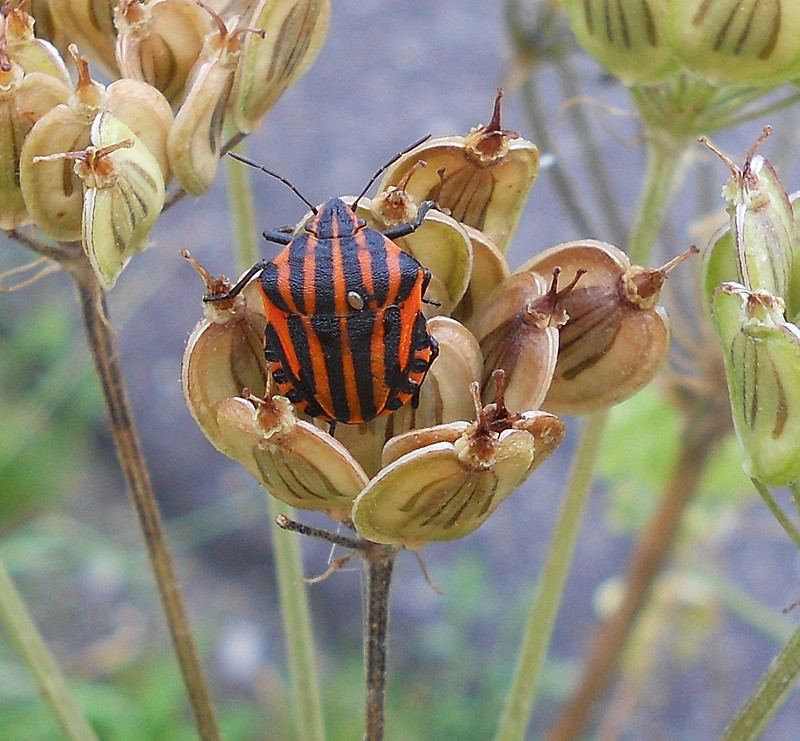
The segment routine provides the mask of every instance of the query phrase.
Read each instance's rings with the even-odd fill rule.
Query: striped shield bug
[[[265,240],[285,246],[275,259],[258,261],[226,294],[204,297],[204,301],[223,300],[237,295],[256,274],[266,315],[265,355],[278,391],[308,415],[330,421],[332,431],[336,423],[358,424],[398,409],[407,402],[418,403],[420,386],[438,353],[438,343],[429,333],[421,305],[432,274],[393,241],[418,229],[433,202],[421,203],[415,220],[380,232],[367,226],[357,214],[358,202],[381,173],[400,154],[377,172],[350,206],[340,198],[331,198],[317,208],[287,180],[244,157],[230,155],[284,182],[311,208],[312,217],[297,235],[281,230],[263,232]]]

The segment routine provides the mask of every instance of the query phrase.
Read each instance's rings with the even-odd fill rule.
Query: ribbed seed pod
[[[189,76],[202,50],[205,37],[213,31],[212,17],[193,0],[124,0],[115,11],[115,21],[118,31],[115,47],[116,61],[123,76],[149,83],[161,91],[173,107],[179,107],[186,95]]]
[[[528,412],[522,415],[509,415],[502,405],[494,405],[481,409],[478,401],[478,420],[465,428],[458,422],[429,431],[417,430],[412,433],[411,450],[388,463],[353,502],[352,517],[355,527],[363,537],[380,543],[395,544],[415,549],[429,542],[451,540],[467,535],[479,527],[505,498],[559,445],[564,435],[564,426],[556,416],[542,412]],[[401,447],[406,440],[388,446],[387,458],[393,458],[391,447]],[[473,384],[473,395],[478,396],[477,384]],[[423,446],[413,449],[414,442],[420,442]]]
[[[517,272],[530,271],[543,275],[560,266],[565,275],[575,275],[579,269],[586,271],[575,288],[561,300],[569,320],[560,328],[558,359],[554,376],[543,407],[556,413],[581,414],[609,407],[630,397],[652,380],[666,356],[669,343],[669,326],[666,312],[657,304],[662,286],[670,270],[697,250],[693,248],[658,270],[631,265],[627,255],[612,245],[591,240],[559,244],[532,258]]]
[[[352,502],[368,482],[367,476],[345,447],[332,436],[297,418],[290,402],[282,396],[274,396],[267,400],[232,398],[221,401],[217,406],[217,421],[226,446],[225,453],[241,463],[272,496],[294,507],[325,512],[334,520],[343,520],[349,515]]]
[[[57,105],[66,101],[69,94],[69,88],[65,83],[50,75],[36,72],[25,74],[22,68],[0,49],[0,229],[9,229],[17,227],[30,221],[20,185],[19,169],[22,144],[34,124]]]
[[[93,61],[99,64],[105,72],[114,77],[118,75],[114,52],[115,34],[113,15],[118,0],[47,0],[53,18],[64,38],[78,47],[88,52]]]
[[[690,70],[714,85],[733,85],[754,86],[769,85],[787,81],[800,74],[800,4],[792,0],[683,0],[668,3],[665,19],[666,25],[666,39],[676,57]]]
[[[678,4],[667,0],[619,0],[611,4],[606,0],[565,0],[565,7],[578,43],[612,73],[628,85],[658,83],[677,70],[678,66],[665,39],[665,13],[668,6]]]
[[[266,31],[263,37],[251,33],[243,39],[241,61],[236,73],[230,109],[238,131],[248,133],[259,128],[263,117],[285,90],[307,71],[321,50],[327,31],[330,14],[330,0],[257,0],[243,20],[243,26]]]
[[[49,41],[34,37],[34,18],[23,9],[17,8],[4,9],[0,23],[0,38],[4,39],[5,50],[13,61],[21,66],[26,73],[36,72],[51,75],[68,86],[70,79],[66,66],[57,49]]]
[[[428,140],[405,154],[386,170],[378,190],[383,191],[404,181],[406,191],[419,203],[430,199],[458,221],[483,231],[503,253],[507,250],[528,194],[537,176],[539,155],[537,147],[516,133],[501,129],[500,114],[502,92],[498,92],[491,121],[487,125],[474,128],[465,136],[452,136]],[[428,166],[420,169],[417,164],[422,159]]]
[[[167,152],[172,169],[181,186],[191,195],[201,195],[210,187],[216,175],[221,154],[221,139],[225,113],[229,103],[233,84],[234,74],[240,58],[240,32],[228,29],[220,18],[216,15],[217,31],[206,38],[203,49],[193,69],[188,85],[188,92],[171,128],[167,142]]]
[[[494,401],[495,388],[490,384],[495,370],[502,369],[505,374],[505,400],[510,409],[520,411],[540,408],[550,387],[555,372],[559,346],[559,328],[567,322],[567,315],[563,307],[564,298],[571,292],[582,273],[578,272],[571,283],[559,290],[558,277],[561,271],[554,269],[550,288],[543,277],[530,272],[516,273],[497,288],[484,303],[481,311],[469,325],[479,342],[484,359],[482,395],[485,400]]]
[[[721,340],[729,389],[734,426],[743,456],[745,472],[768,486],[782,486],[800,479],[800,331],[795,325],[785,321],[783,300],[764,291],[751,291],[738,283],[721,283],[712,295],[712,313],[715,326]]]
[[[20,159],[20,184],[30,216],[36,225],[53,238],[64,241],[80,240],[83,207],[81,184],[70,161],[49,156],[84,150],[90,145],[90,129],[99,112],[108,111],[130,128],[157,159],[165,180],[169,177],[165,146],[166,135],[172,121],[172,113],[168,103],[158,91],[145,83],[125,79],[116,81],[107,88],[91,79],[86,58],[79,55],[73,45],[72,50],[78,70],[78,80],[67,102],[52,109],[34,125],[24,142]]]

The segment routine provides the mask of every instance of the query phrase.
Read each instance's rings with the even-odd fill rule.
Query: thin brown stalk
[[[173,644],[181,669],[200,738],[204,741],[219,741],[220,737],[204,674],[190,628],[174,565],[166,541],[154,493],[134,423],[116,347],[113,330],[106,316],[103,293],[87,259],[80,253],[61,263],[71,273],[76,286],[88,344],[99,380],[106,405],[118,457],[157,584]]]
[[[572,741],[581,737],[594,705],[610,684],[627,640],[647,599],[654,581],[666,561],[679,534],[683,512],[696,495],[700,479],[713,448],[727,429],[727,424],[707,407],[702,408],[689,420],[672,474],[665,487],[660,505],[643,531],[630,558],[625,580],[625,591],[621,604],[610,618],[596,629],[585,658],[583,671],[578,687],[563,707],[555,724],[547,736],[547,741]]]

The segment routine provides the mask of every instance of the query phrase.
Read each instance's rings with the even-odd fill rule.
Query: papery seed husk
[[[117,77],[119,72],[115,60],[114,47],[116,31],[113,20],[114,10],[118,0],[70,0],[66,2],[58,0],[47,0],[52,6],[52,13],[65,38],[90,55],[94,63],[99,64],[106,73],[113,77]]]
[[[243,399],[225,399],[217,405],[217,418],[226,446],[226,454],[242,463],[256,479],[270,494],[289,505],[303,509],[323,511],[336,520],[345,519],[349,514],[351,503],[368,482],[366,475],[344,446],[331,436],[306,422],[295,420],[290,402],[282,397],[274,397],[257,405]]]
[[[11,9],[5,19],[6,27],[5,49],[13,61],[24,69],[26,73],[43,73],[58,79],[62,84],[70,85],[70,78],[66,66],[58,50],[48,41],[34,36],[34,18],[23,10],[17,8]]]
[[[243,41],[241,64],[237,70],[231,106],[235,126],[238,131],[247,133],[258,129],[264,116],[285,90],[307,71],[320,52],[326,35],[330,16],[330,0],[258,0],[244,20],[245,27],[265,30],[265,39],[251,33]]]

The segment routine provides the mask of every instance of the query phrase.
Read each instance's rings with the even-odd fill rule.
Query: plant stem
[[[174,566],[166,541],[154,493],[136,430],[119,361],[113,330],[106,315],[102,290],[88,261],[82,253],[68,262],[62,263],[71,273],[77,289],[88,345],[100,383],[108,414],[118,457],[155,577],[173,644],[183,675],[198,732],[203,741],[218,741],[220,737],[203,671],[194,642]]]
[[[645,604],[653,583],[667,558],[679,534],[683,512],[696,495],[700,478],[717,441],[729,429],[724,419],[718,424],[719,415],[710,413],[708,405],[699,405],[700,411],[689,420],[682,438],[681,449],[661,498],[661,503],[640,536],[629,562],[625,580],[625,591],[621,603],[612,616],[596,630],[584,662],[582,677],[577,688],[563,707],[555,724],[547,736],[547,741],[570,741],[580,738],[594,704],[609,684],[637,618]]]
[[[87,721],[79,705],[69,689],[57,663],[45,643],[4,565],[0,561],[0,619],[12,643],[33,675],[44,700],[58,720],[66,738],[70,741],[97,741],[97,737]]]
[[[391,579],[396,555],[396,551],[393,547],[370,543],[365,552],[367,567],[367,592],[365,626],[366,711],[365,718],[365,741],[382,741],[384,737],[385,719],[385,703],[387,668],[387,644],[389,620],[389,603]]]
[[[607,417],[606,412],[599,412],[588,417],[574,456],[564,500],[545,563],[538,582],[527,621],[514,677],[494,741],[521,741],[525,736],[567,576],[569,572],[583,515],[590,490],[601,440]]]
[[[758,480],[753,478],[751,480],[754,486],[761,497],[784,530],[800,549],[800,533],[780,507],[767,487]]]
[[[755,691],[741,709],[725,733],[722,741],[749,741],[759,738],[764,728],[788,697],[800,673],[800,627],[798,627],[780,653],[772,663],[764,675]]]
[[[273,533],[273,551],[287,651],[289,674],[299,741],[325,741],[325,731],[321,699],[314,655],[314,642],[306,587],[304,582],[300,541],[290,532],[278,528]],[[256,247],[257,243],[251,185],[246,167],[230,158],[225,158],[228,164],[227,170],[229,201],[231,208],[237,268],[245,270],[257,261]],[[286,512],[291,519],[293,512],[269,495],[271,520]]]

